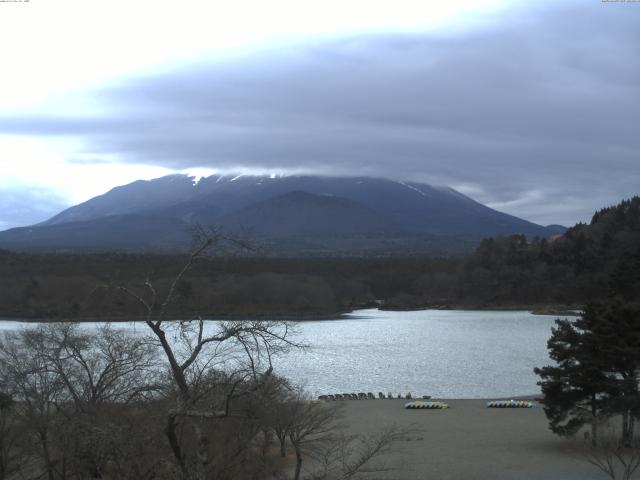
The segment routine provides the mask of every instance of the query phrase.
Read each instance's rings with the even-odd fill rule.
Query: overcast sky
[[[332,1],[276,0],[268,2],[104,2],[31,0],[27,3],[0,3],[0,35],[3,71],[0,80],[0,228],[32,224],[120,184],[180,171],[201,175],[217,172],[304,173],[381,176],[450,186],[494,208],[543,224],[588,221],[594,210],[640,193],[640,3],[593,0],[517,1]]]

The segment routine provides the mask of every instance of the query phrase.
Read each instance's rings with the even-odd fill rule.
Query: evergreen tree
[[[624,255],[619,258],[611,274],[609,283],[612,296],[615,296],[626,302],[636,302],[640,301],[640,248],[634,254]]]
[[[548,342],[550,357],[556,362],[557,366],[548,366],[533,369],[542,379],[538,384],[542,387],[544,411],[549,421],[550,430],[561,436],[572,436],[586,424],[591,425],[591,440],[595,446],[597,439],[597,425],[606,414],[606,400],[612,394],[608,390],[609,384],[600,366],[597,362],[598,356],[597,346],[587,341],[587,335],[571,321],[558,319]]]
[[[640,393],[638,383],[640,379],[640,311],[637,307],[615,301],[608,304],[588,304],[580,318],[573,321],[557,320],[548,344],[551,357],[558,365],[534,369],[541,378],[540,384],[544,397],[542,401],[552,432],[561,435],[572,435],[587,423],[592,427],[592,440],[595,444],[597,437],[597,425],[599,421],[614,415],[620,415],[622,419],[622,441],[628,444],[633,436],[634,419],[640,417]]]
[[[633,436],[635,418],[640,417],[640,392],[639,388],[640,374],[640,309],[636,306],[615,301],[609,305],[598,305],[585,312],[585,327],[591,329],[592,342],[600,344],[599,360],[610,384],[609,388],[614,394],[607,404],[607,408],[610,413],[620,415],[622,419],[622,442],[626,445],[630,444]]]

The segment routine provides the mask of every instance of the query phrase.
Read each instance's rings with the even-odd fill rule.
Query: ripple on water
[[[345,320],[303,322],[301,328],[304,341],[312,347],[304,352],[296,351],[278,360],[276,370],[302,384],[312,394],[364,391],[404,393],[409,390],[415,395],[427,394],[444,398],[479,398],[526,395],[538,392],[537,378],[532,371],[534,367],[549,364],[546,343],[555,317],[534,315],[524,311],[478,311],[432,310],[401,312],[368,310],[357,312]]]

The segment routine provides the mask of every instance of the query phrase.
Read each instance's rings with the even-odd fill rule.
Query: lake
[[[340,320],[306,322],[302,324],[304,336],[311,347],[308,351],[292,353],[285,358],[278,369],[281,373],[302,383],[311,394],[354,392],[384,392],[422,394],[445,398],[481,398],[538,394],[537,377],[532,371],[534,367],[550,364],[546,346],[556,316],[538,316],[525,311],[481,311],[429,310],[405,312],[380,311],[373,309],[357,311]]]
[[[546,346],[556,316],[534,315],[526,311],[487,311],[431,310],[399,312],[368,309],[354,312],[336,320],[308,321],[300,323],[301,337],[297,339],[310,347],[306,350],[292,352],[274,361],[275,373],[285,376],[302,385],[312,395],[349,392],[391,392],[404,394],[409,391],[415,396],[427,395],[444,398],[486,398],[539,394],[534,367],[550,364]],[[20,322],[0,321],[0,330],[12,330],[29,325]],[[142,324],[122,323],[117,327],[146,332]],[[86,323],[86,329],[96,324]]]

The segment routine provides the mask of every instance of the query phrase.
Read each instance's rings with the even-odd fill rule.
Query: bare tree
[[[416,432],[412,429],[387,426],[374,436],[337,434],[331,442],[327,442],[315,449],[313,453],[315,467],[307,477],[311,480],[347,480],[357,478],[366,478],[374,474],[385,474],[399,468],[384,461],[390,454],[395,453],[397,443]]]
[[[100,477],[107,464],[112,460],[119,449],[114,439],[121,439],[119,422],[114,422],[113,417],[118,409],[121,415],[123,407],[138,399],[146,397],[159,389],[156,347],[145,338],[114,329],[110,324],[105,324],[90,332],[82,332],[76,324],[58,323],[43,326],[24,332],[31,350],[43,358],[49,370],[63,382],[66,394],[65,404],[59,408],[59,412],[65,419],[60,427],[61,439],[57,443],[66,450],[67,467],[76,472],[84,471],[95,477]]]
[[[155,381],[158,368],[157,358],[155,346],[146,338],[129,334],[115,329],[109,323],[101,325],[90,333],[80,331],[77,324],[63,323],[55,323],[25,331],[23,335],[30,348],[41,356],[47,364],[47,368],[61,379],[77,409],[84,413],[91,413],[99,404],[116,402],[125,404],[150,394],[160,388],[159,383]]]
[[[295,479],[301,479],[303,460],[308,478],[350,478],[380,466],[372,460],[386,453],[399,434],[394,430],[374,438],[340,434],[338,406],[309,402],[285,380],[273,374],[273,358],[299,345],[291,338],[295,331],[290,323],[279,321],[206,321],[200,317],[171,321],[171,307],[179,298],[181,281],[194,264],[226,238],[205,233],[198,237],[198,244],[170,284],[158,289],[149,278],[141,285],[120,285],[116,288],[138,302],[144,311],[146,328],[131,335],[108,324],[89,331],[68,323],[43,325],[11,333],[0,339],[0,389],[17,401],[2,403],[0,410],[0,475],[6,475],[14,447],[7,443],[9,428],[17,424],[25,435],[24,446],[35,443],[38,449],[21,449],[22,479],[106,478],[137,479],[167,478],[232,480],[277,477],[286,461],[267,452],[272,431],[279,438],[283,456],[289,444],[296,453]]]
[[[0,342],[0,382],[11,395],[16,399],[18,404],[15,409],[23,428],[33,434],[33,443],[38,446],[44,472],[37,474],[52,480],[56,477],[56,469],[61,460],[59,453],[53,446],[51,440],[59,414],[59,405],[65,401],[64,384],[58,375],[51,373],[46,359],[29,348],[28,339],[28,330],[24,330],[18,333],[7,333]],[[37,470],[37,463],[30,468]]]
[[[15,403],[10,395],[0,391],[0,480],[4,480],[10,478],[19,469],[18,456],[18,442],[20,435],[20,430],[15,421],[13,410]]]
[[[380,461],[393,451],[394,444],[414,431],[393,426],[382,427],[380,433],[371,436],[346,434],[347,429],[342,420],[344,404],[319,402],[307,399],[301,391],[297,391],[276,405],[276,410],[271,419],[274,431],[280,442],[281,454],[285,456],[285,442],[287,438],[295,453],[296,459],[293,480],[307,479],[314,480],[346,480],[368,474],[386,472],[392,469],[389,465]]]
[[[165,431],[174,456],[185,478],[203,479],[213,467],[210,460],[216,455],[211,450],[212,420],[222,419],[235,415],[247,415],[242,411],[233,411],[233,401],[252,394],[261,389],[273,371],[272,357],[296,345],[291,339],[293,331],[289,322],[279,321],[236,321],[206,322],[200,317],[178,321],[170,321],[166,319],[168,309],[179,297],[178,288],[185,275],[195,263],[209,253],[230,243],[235,247],[249,248],[245,242],[200,228],[194,237],[194,247],[185,264],[172,281],[167,292],[163,294],[157,290],[150,279],[145,280],[141,290],[120,284],[117,288],[136,300],[143,309],[146,323],[162,350],[170,371],[173,387],[174,408],[169,409]],[[194,437],[195,461],[189,461],[190,454],[185,450],[186,441],[178,436],[179,426],[185,432],[180,422],[186,422]],[[214,381],[207,374],[213,370],[225,373]]]
[[[34,437],[41,448],[41,462],[30,462],[33,466],[42,465],[49,479],[65,478],[69,475],[100,477],[104,468],[115,456],[117,440],[121,439],[119,417],[123,415],[123,407],[137,399],[146,398],[150,391],[155,388],[155,347],[142,338],[132,336],[106,325],[90,333],[80,331],[77,325],[58,323],[24,329],[17,333],[7,334],[0,343],[0,379],[17,400],[11,416],[13,422],[19,422],[23,429]],[[25,472],[37,479],[38,472]]]
[[[289,410],[289,420],[286,429],[288,436],[296,455],[296,465],[294,479],[299,480],[301,473],[304,452],[309,452],[319,448],[324,444],[333,442],[335,430],[339,427],[338,422],[342,405],[338,404],[327,404],[299,399],[288,404]]]

